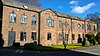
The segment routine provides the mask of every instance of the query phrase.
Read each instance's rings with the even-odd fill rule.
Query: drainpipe
[[[41,18],[40,14],[42,13],[38,12],[38,44],[40,44],[40,16]]]

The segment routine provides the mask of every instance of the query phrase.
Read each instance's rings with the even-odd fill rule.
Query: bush
[[[97,43],[96,39],[93,39],[93,45],[96,45]]]
[[[85,45],[86,47],[89,46],[90,46],[90,45],[89,41],[85,41]]]
[[[36,50],[37,46],[37,44],[35,43],[27,43],[24,45],[24,49],[31,50]]]
[[[89,42],[92,44],[94,44],[92,42],[94,38],[94,34],[86,34],[86,38],[87,37]]]
[[[43,46],[40,44],[38,44],[38,46]]]
[[[13,43],[12,47],[13,46],[14,47],[20,47],[20,43],[19,42]]]
[[[82,41],[82,46],[89,46],[90,44],[88,40],[87,42],[87,38],[84,38],[83,43]]]
[[[98,33],[95,37],[95,38],[99,45],[100,43],[100,33]]]

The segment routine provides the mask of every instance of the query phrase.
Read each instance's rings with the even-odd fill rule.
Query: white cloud
[[[77,4],[78,2],[79,1],[75,1],[73,0],[68,3],[70,4]]]
[[[63,6],[59,5],[58,8],[63,9]]]
[[[72,12],[75,13],[79,14],[83,13],[92,7],[96,5],[95,3],[89,3],[89,4],[82,7],[81,6],[77,6],[72,8]]]

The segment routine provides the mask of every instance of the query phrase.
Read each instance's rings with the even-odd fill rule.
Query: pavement
[[[74,51],[87,53],[91,54],[98,55],[100,56],[100,45],[96,45],[98,46],[85,47],[77,49],[71,49]]]
[[[98,46],[86,47],[75,49],[69,49],[65,51],[60,50],[62,51],[32,51],[19,49],[12,49],[4,48],[0,49],[0,56],[100,56],[100,45],[96,45]]]

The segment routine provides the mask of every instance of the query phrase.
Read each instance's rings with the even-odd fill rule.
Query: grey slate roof
[[[28,7],[28,8],[26,9],[35,11],[39,12],[43,10],[44,10],[44,9],[34,6],[27,4],[15,1],[11,0],[2,0],[3,4],[12,6],[20,8],[23,8],[24,5]]]
[[[35,11],[40,12],[46,10],[42,8],[41,8],[31,5],[19,2],[12,0],[2,0],[3,4],[12,6],[25,9],[23,6],[24,6],[24,5],[28,7],[28,8],[26,9]],[[59,16],[68,17],[69,18],[78,19],[78,17],[76,16],[71,15],[62,13],[61,12],[53,11],[55,13]]]

